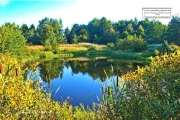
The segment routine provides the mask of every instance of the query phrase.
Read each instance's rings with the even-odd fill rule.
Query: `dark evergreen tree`
[[[168,25],[167,35],[167,39],[169,43],[173,43],[172,42],[178,45],[180,45],[180,17],[178,16],[173,16],[171,20]]]

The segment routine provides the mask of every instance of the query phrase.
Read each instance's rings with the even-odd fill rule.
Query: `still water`
[[[108,78],[115,78],[127,72],[127,71],[134,70],[139,66],[143,66],[141,63],[130,61],[115,60],[107,59],[86,59],[79,58],[75,59],[52,59],[54,60],[40,62],[36,68],[36,75],[30,71],[27,73],[29,78],[30,77],[35,80],[39,79],[39,78],[43,80],[41,85],[43,86],[46,91],[51,93],[51,98],[57,101],[61,102],[67,100],[68,100],[68,102],[74,106],[79,106],[81,102],[83,104],[86,106],[92,106],[92,102],[98,103],[98,99],[101,100],[102,90],[101,92],[102,84],[107,81]],[[113,73],[112,71],[113,68]]]

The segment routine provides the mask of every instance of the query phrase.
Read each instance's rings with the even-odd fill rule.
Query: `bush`
[[[71,106],[68,102],[59,103],[52,100],[49,94],[45,94],[45,93],[39,84],[38,80],[37,78],[37,82],[33,82],[33,81],[29,79],[25,81],[23,76],[24,72],[21,68],[21,64],[15,59],[8,56],[1,55],[0,62],[3,66],[2,76],[0,79],[0,119],[15,119],[41,119],[46,120],[53,119],[51,120],[58,119],[63,120],[84,119],[95,120],[101,117],[100,116],[99,114],[89,109],[85,110],[84,106],[80,107],[75,107]],[[18,75],[16,74],[16,70],[18,70]]]
[[[158,50],[154,50],[154,56],[156,56],[160,55],[160,52]]]
[[[180,52],[180,47],[174,44],[170,44],[172,45],[169,45],[169,50],[171,53],[176,52],[179,50]]]
[[[158,56],[153,59],[149,66],[143,67],[142,68],[138,67],[137,71],[132,72],[128,72],[128,73],[122,76],[123,84],[116,85],[117,83],[113,82],[111,83],[116,83],[108,87],[102,91],[111,91],[109,92],[104,92],[105,99],[101,107],[103,114],[105,114],[107,118],[111,118],[116,119],[116,118],[123,119],[172,119],[176,120],[180,119],[179,109],[180,109],[179,105],[179,101],[180,91],[179,93],[180,85],[180,72],[179,74],[180,66],[180,53],[175,54],[165,55],[160,57]],[[111,84],[109,84],[109,82],[107,86]]]
[[[113,43],[107,43],[107,46],[111,49],[115,49],[115,44]]]
[[[150,52],[154,52],[154,50],[162,51],[161,50],[163,49],[163,45],[161,44],[150,44],[148,45],[147,46],[147,50]]]
[[[116,48],[121,50],[125,50],[132,49],[136,52],[141,52],[147,49],[147,44],[145,40],[140,37],[135,36],[137,35],[133,36],[129,35],[131,36],[126,37],[128,38],[117,40],[116,44]]]
[[[96,50],[96,47],[95,46],[91,46],[87,49],[90,50]]]
[[[54,56],[54,54],[53,53],[49,51],[49,52],[44,51],[40,53],[40,57],[41,59],[44,58],[53,58]]]

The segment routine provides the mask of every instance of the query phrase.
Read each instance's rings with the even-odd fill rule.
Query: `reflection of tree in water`
[[[63,66],[63,61],[61,61],[57,59],[55,59],[48,61],[44,61],[39,64],[38,66],[40,69],[40,75],[44,81],[46,81],[48,83],[48,87],[50,87],[50,80],[60,77],[61,79],[63,76],[63,68],[64,64]]]
[[[69,66],[72,70],[72,74],[77,74],[81,73],[83,74],[87,74],[93,78],[95,80],[100,79],[101,81],[105,81],[106,79],[114,74],[115,75],[117,75],[117,71],[119,76],[122,74],[128,72],[126,71],[135,70],[137,67],[137,65],[142,65],[140,64],[132,63],[120,61],[109,61],[106,59],[92,60],[80,61],[76,60],[68,61],[65,62],[61,60],[57,59],[53,59],[53,60],[41,62],[38,67],[40,68],[40,74],[44,81],[46,81],[50,86],[50,80],[51,80],[58,77],[62,78],[63,76],[63,68],[65,67],[69,68]],[[111,65],[113,66],[114,72],[113,74]],[[105,73],[106,71],[106,75]]]
[[[137,68],[138,67],[136,66],[141,64],[129,63],[125,63],[121,61],[122,62],[116,61],[109,62],[105,59],[102,59],[100,60],[81,61],[76,60],[72,61],[68,61],[64,64],[66,64],[66,66],[70,66],[72,70],[73,74],[79,74],[77,73],[87,74],[91,76],[94,80],[99,79],[102,81],[103,81],[112,75],[112,69],[111,64],[113,67],[114,71],[114,75],[117,75],[117,71],[118,71],[118,75],[121,75],[124,71],[124,73],[128,71],[133,70]],[[107,75],[106,77],[106,75],[104,71],[106,71]]]
[[[98,60],[94,61],[96,60],[88,61],[79,61],[75,60],[77,61],[68,61],[67,64],[69,64],[71,67],[73,73],[76,74],[80,73],[85,74],[89,74],[94,80],[100,78],[100,80],[104,81],[107,78],[104,72],[104,70],[106,71],[109,76],[110,74],[111,68],[110,64],[108,64],[106,60]]]

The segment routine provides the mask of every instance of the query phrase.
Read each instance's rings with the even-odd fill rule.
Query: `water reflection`
[[[127,72],[128,71],[133,70],[137,68],[137,65],[142,66],[142,64],[125,61],[114,60],[102,59],[96,60],[92,59],[91,61],[90,59],[82,60],[78,59],[74,60],[70,59],[62,60],[58,59],[54,59],[49,61],[44,61],[39,64],[36,69],[39,74],[39,75],[43,80],[43,84],[41,85],[45,85],[45,89],[48,91],[51,90],[52,98],[53,99],[59,101],[70,100],[69,102],[73,105],[80,105],[78,104],[82,103],[85,105],[91,105],[92,102],[98,102],[97,97],[101,99],[101,82],[105,82],[107,78],[116,76],[116,75],[120,76],[122,74]],[[60,86],[60,89],[57,93],[57,90]],[[112,74],[112,69],[114,69],[113,72]]]

